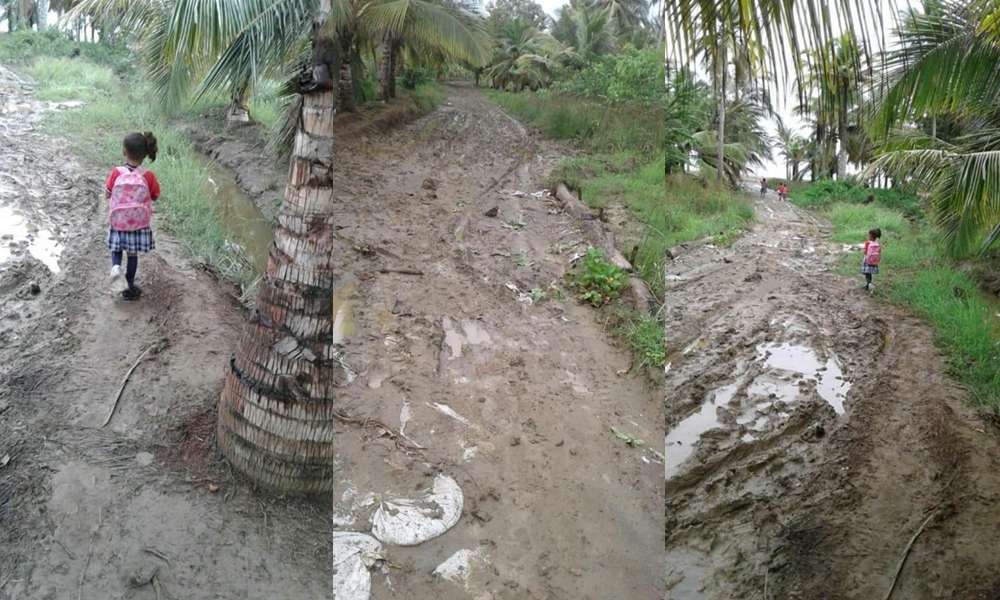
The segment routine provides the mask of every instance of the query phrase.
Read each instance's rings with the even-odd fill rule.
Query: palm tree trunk
[[[391,98],[397,98],[396,78],[402,68],[403,60],[400,54],[401,48],[401,43],[395,39],[390,42],[390,52],[391,60],[390,67],[389,90]]]
[[[36,7],[36,18],[37,30],[40,32],[44,32],[47,27],[47,19],[49,8],[49,0],[37,0]]]
[[[382,42],[381,49],[381,54],[382,58],[379,64],[379,82],[380,88],[379,95],[379,99],[388,102],[391,97],[390,84],[393,77],[393,60],[390,49],[391,44],[388,38]]]
[[[247,107],[248,93],[248,84],[244,83],[232,93],[231,101],[226,113],[225,120],[227,124],[238,123],[247,123],[251,121],[250,113]]]
[[[725,144],[726,81],[726,52],[725,37],[720,41],[720,45],[716,59],[716,73],[717,83],[716,87],[718,119],[717,146],[717,168],[716,181],[721,182],[724,174]]]
[[[334,116],[338,90],[327,78],[303,94],[285,194],[265,273],[259,285],[254,314],[246,326],[227,373],[219,405],[217,435],[219,447],[234,467],[263,487],[285,493],[328,493],[334,482],[334,441],[335,389],[353,378],[338,349],[344,333],[334,329],[332,312],[343,312],[344,304],[333,291],[340,279],[334,271],[334,215],[337,202],[331,184]],[[316,59],[334,43],[319,34],[330,10],[331,0],[321,0],[321,9],[314,25],[314,73],[330,71],[332,60]]]
[[[341,39],[341,43],[339,56],[338,89],[339,110],[346,112],[356,112],[356,105],[354,99],[354,90],[353,79],[351,69],[351,58],[354,47],[354,41],[350,36],[344,35]]]
[[[848,105],[846,93],[841,93],[840,108],[838,112],[838,141],[837,164],[837,171],[836,176],[837,180],[842,180],[846,178],[847,162],[847,146],[848,130],[847,121],[848,117],[847,112]]]

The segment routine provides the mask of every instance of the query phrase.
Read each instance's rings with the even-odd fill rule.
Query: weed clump
[[[578,292],[579,299],[590,304],[595,307],[601,307],[619,297],[621,291],[627,284],[627,274],[621,269],[607,261],[601,251],[595,248],[589,248],[572,274],[572,285]]]

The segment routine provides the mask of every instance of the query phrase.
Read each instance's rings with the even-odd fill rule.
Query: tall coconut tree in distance
[[[843,33],[860,40],[882,24],[881,0],[839,0],[829,3],[821,3],[814,0],[675,0],[665,3],[666,28],[672,49],[678,54],[678,62],[706,55],[711,62],[713,75],[716,85],[718,122],[717,163],[724,164],[726,81],[731,46],[734,40],[767,50],[766,56],[756,58],[768,68],[759,70],[767,81],[777,85],[788,79],[791,73],[801,74],[804,70],[804,51],[826,46]],[[835,32],[831,26],[832,21],[846,24],[847,32]],[[854,27],[855,20],[875,27]],[[874,16],[875,23],[866,23]]]

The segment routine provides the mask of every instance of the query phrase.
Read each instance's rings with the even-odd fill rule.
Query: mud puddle
[[[20,256],[26,252],[44,264],[52,273],[60,273],[59,260],[64,246],[56,237],[50,229],[38,227],[29,223],[28,219],[13,208],[9,206],[0,205],[0,265]]]
[[[273,241],[273,223],[267,219],[250,197],[241,190],[234,177],[220,166],[212,165],[209,180],[212,185],[220,216],[231,238],[228,242],[238,247],[238,252],[248,258],[253,263],[256,273],[261,273],[266,269],[269,249]]]
[[[989,551],[993,523],[1000,522],[1000,476],[995,475],[1000,449],[995,432],[972,415],[958,387],[945,376],[945,362],[934,347],[928,326],[909,315],[858,291],[856,282],[835,274],[845,248],[828,240],[829,225],[770,194],[755,202],[757,220],[750,231],[728,248],[697,247],[669,262],[666,325],[674,348],[666,378],[666,597],[672,600],[755,598],[766,588],[770,598],[858,600],[881,597],[895,584],[894,598],[996,598],[1000,560]],[[934,518],[914,543],[914,535],[929,515]],[[899,557],[910,545],[907,562],[899,572]]]

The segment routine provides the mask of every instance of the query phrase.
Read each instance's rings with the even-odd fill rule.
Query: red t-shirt
[[[160,187],[157,179],[152,171],[146,170],[143,174],[149,188],[151,199],[155,201],[160,195]],[[109,198],[115,181],[120,174],[117,167],[112,170],[105,183],[106,195]],[[129,165],[123,165],[127,167]]]

